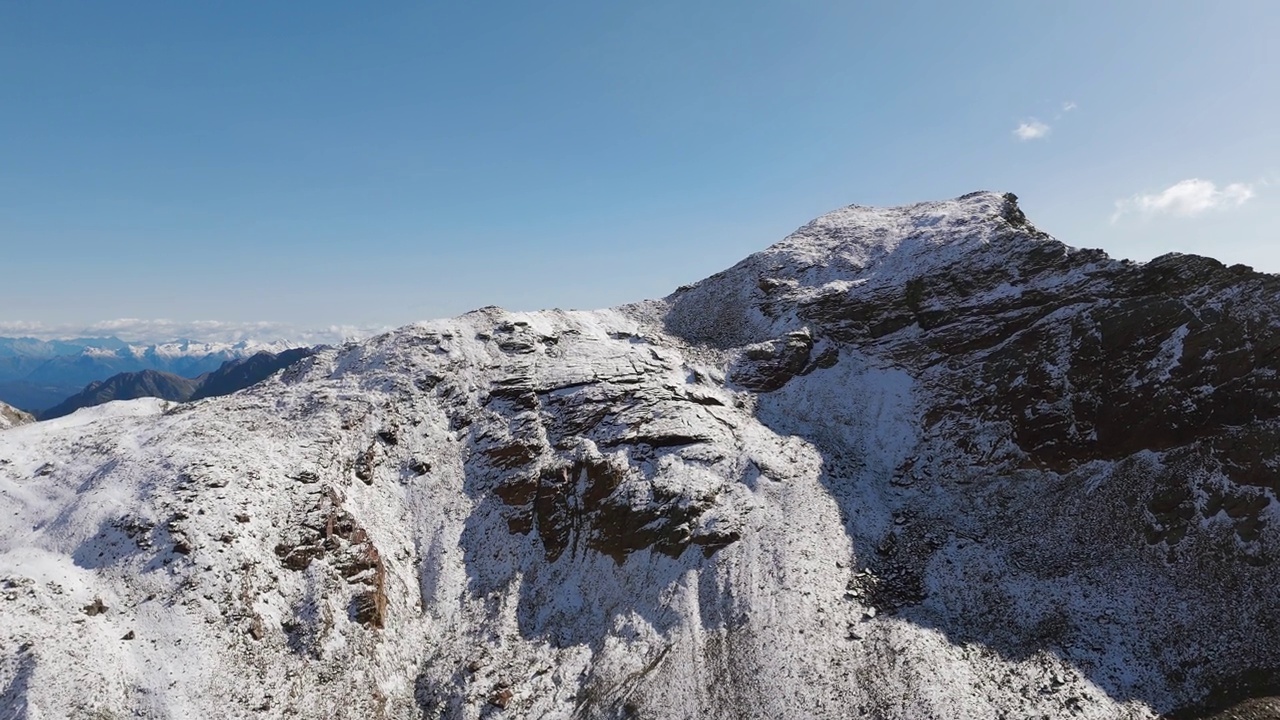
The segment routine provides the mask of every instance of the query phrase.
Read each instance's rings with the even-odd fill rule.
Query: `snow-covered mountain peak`
[[[517,313],[491,307],[324,350],[244,392],[173,407],[153,402],[115,403],[0,435],[0,709],[42,717],[627,718],[914,718],[1077,717],[1096,720],[1195,717],[1280,688],[1280,562],[1280,376],[1280,279],[1186,255],[1135,265],[1065,246],[1031,227],[1009,197],[985,193],[903,208],[837,210],[724,272],[664,299],[606,311]]]
[[[968,250],[1009,232],[1011,227],[1024,227],[1026,222],[1013,195],[977,191],[952,200],[885,208],[851,205],[825,214],[803,226],[783,240],[748,260],[782,271],[802,271],[821,267],[836,277],[864,272],[882,263],[891,256],[901,254],[909,256],[909,262],[898,262],[899,267],[923,260],[946,249]]]
[[[673,333],[694,341],[725,347],[756,342],[804,327],[795,314],[803,307],[825,298],[848,295],[868,296],[909,287],[947,269],[999,280],[987,283],[993,291],[1007,284],[1025,282],[1021,272],[1030,257],[1055,257],[1077,252],[1033,227],[1018,206],[1016,195],[977,191],[951,200],[882,208],[853,205],[832,211],[806,224],[780,242],[699,283],[681,289],[666,299],[672,309],[667,322]],[[1106,254],[1089,250],[1088,260],[1104,260]]]

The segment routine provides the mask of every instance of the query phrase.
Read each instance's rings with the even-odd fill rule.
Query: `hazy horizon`
[[[496,304],[513,310],[604,307],[659,296],[727,267],[823,213],[846,204],[891,205],[950,198],[978,189],[1015,192],[1032,221],[1064,242],[1139,260],[1178,250],[1280,272],[1276,89],[1269,77],[1280,56],[1270,37],[1280,5],[1244,0],[1224,4],[1083,2],[1050,7],[1000,1],[979,7],[908,3],[869,9],[835,2],[606,5],[578,2],[496,8],[395,3],[369,8],[324,1],[299,7],[51,3],[0,9],[0,59],[12,70],[0,87],[0,128],[12,141],[0,146],[0,228],[10,269],[0,335],[76,333],[76,327],[199,328],[209,337],[275,328],[304,333],[377,330]]]

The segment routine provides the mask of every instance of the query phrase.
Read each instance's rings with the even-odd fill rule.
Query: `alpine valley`
[[[601,311],[514,313],[491,307],[316,353],[242,392],[176,405],[154,398],[111,403],[0,431],[0,716],[24,718],[1132,718],[1280,718],[1280,539],[1275,501],[1280,445],[1280,278],[1186,254],[1136,263],[1065,245],[1032,226],[1011,196],[985,192],[888,210],[851,206],[816,219],[776,245],[669,297]]]
[[[87,385],[127,372],[159,371],[190,379],[217,370],[227,361],[249,358],[258,352],[280,352],[294,346],[285,342],[240,341],[235,343],[201,342],[187,340],[150,344],[131,344],[114,337],[47,341],[34,338],[7,338],[0,338],[0,401],[33,413],[42,412],[83,391]]]

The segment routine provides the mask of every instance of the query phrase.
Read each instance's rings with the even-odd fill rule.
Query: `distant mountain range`
[[[116,374],[105,380],[91,382],[81,391],[53,407],[37,414],[43,420],[65,416],[81,408],[94,406],[115,400],[128,400],[146,397],[152,397],[181,402],[230,394],[262,381],[277,371],[315,353],[312,348],[295,348],[277,353],[261,351],[247,358],[225,361],[217,369],[194,378],[183,377],[173,373],[150,369]]]
[[[21,338],[0,338],[0,400],[23,410],[38,413],[50,408],[82,390],[89,383],[104,381],[117,374],[154,370],[190,379],[217,370],[225,362],[249,357],[260,351],[276,353],[289,349],[287,343],[242,342],[236,343],[213,343],[184,340],[153,344],[131,344],[114,337],[47,340],[25,337]]]

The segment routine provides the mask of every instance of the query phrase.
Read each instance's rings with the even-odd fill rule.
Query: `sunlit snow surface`
[[[748,300],[762,272],[785,284],[788,302],[885,285],[967,257],[979,268],[1001,262],[980,250],[999,231],[1000,195],[984,194],[902,209],[848,208],[823,217],[778,245],[671,299],[600,312],[507,313],[494,308],[415,326],[320,354],[243,393],[181,406],[154,400],[116,402],[0,434],[0,717],[304,717],[1021,718],[1025,717],[1150,718],[1167,692],[1145,662],[1138,591],[1118,594],[1103,576],[1048,577],[1019,569],[1000,548],[999,528],[968,526],[956,485],[895,484],[905,462],[918,458],[918,473],[950,472],[951,441],[924,435],[922,417],[932,400],[916,375],[872,349],[840,346],[834,361],[767,393],[748,392],[725,378],[744,346],[803,328],[795,313],[765,316]],[[741,538],[710,554],[693,544],[676,556],[640,549],[618,562],[571,533],[567,550],[551,562],[537,532],[511,532],[514,510],[495,496],[507,475],[476,458],[517,439],[536,445],[534,465],[551,467],[572,452],[630,467],[635,513],[666,496],[701,508],[690,534],[735,531]],[[352,599],[360,587],[323,556],[300,571],[283,566],[279,547],[302,529],[322,534],[325,521],[307,514],[323,497],[334,497],[376,545],[385,568],[385,627],[367,627],[352,616]],[[899,612],[879,612],[862,591],[881,541],[909,518],[950,518],[921,576],[928,598]],[[1101,617],[1080,649],[1046,643],[1021,653],[989,645],[962,614],[999,592],[1001,608],[1030,622]],[[522,416],[492,398],[493,389],[515,382],[538,397],[538,410]],[[573,436],[558,423],[599,401],[598,427]],[[639,436],[696,438],[687,444],[644,450]],[[1090,488],[1104,493],[1112,464],[1091,465]],[[1167,372],[1180,348],[1171,344],[1152,373]],[[1022,287],[1004,284],[992,293],[1015,296]],[[361,462],[373,467],[367,482],[355,475]]]

